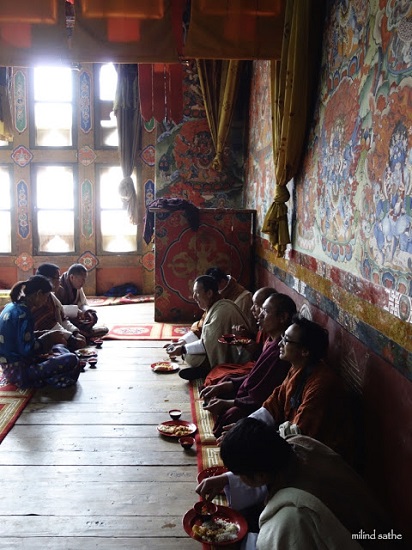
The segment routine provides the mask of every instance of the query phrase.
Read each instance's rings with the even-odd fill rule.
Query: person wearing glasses
[[[60,268],[56,264],[48,263],[43,263],[37,268],[36,275],[42,275],[48,279],[52,286],[52,291],[44,304],[33,312],[33,316],[35,324],[35,331],[40,332],[52,330],[59,330],[65,335],[67,348],[72,351],[85,347],[87,343],[85,338],[80,332],[79,328],[74,325],[65,314],[61,303],[54,293],[59,289],[60,275]]]
[[[280,385],[284,379],[290,367],[290,362],[280,359],[280,350],[279,345],[282,333],[289,327],[293,316],[296,312],[296,305],[290,297],[284,294],[274,293],[263,303],[258,319],[260,327],[268,336],[264,349],[249,374],[241,376],[227,376],[220,383],[205,387],[199,395],[204,399],[204,409],[210,411],[216,419],[213,431],[216,438],[220,437],[223,427],[247,416],[259,408],[272,392],[274,388]]]
[[[354,432],[348,393],[343,381],[335,369],[325,362],[329,344],[328,330],[300,315],[296,315],[282,336],[279,345],[281,359],[289,361],[292,365],[283,383],[276,388],[260,409],[251,415],[279,428],[285,422],[297,426],[301,433],[319,440],[340,454],[351,463],[354,459]]]
[[[250,415],[274,426],[282,432],[286,425],[286,436],[289,426],[293,427],[293,433],[301,433],[319,440],[337,452],[351,463],[358,459],[355,455],[355,439],[354,420],[347,390],[337,371],[325,362],[329,344],[328,331],[318,324],[298,314],[292,318],[292,324],[286,329],[279,342],[279,358],[291,363],[291,368],[281,385],[277,387],[259,409]],[[233,425],[227,425],[218,441],[219,444],[226,433]]]

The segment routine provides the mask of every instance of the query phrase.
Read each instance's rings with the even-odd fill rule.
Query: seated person
[[[80,334],[79,328],[72,323],[64,313],[62,304],[54,294],[59,286],[60,274],[60,270],[57,265],[49,263],[43,263],[37,268],[36,275],[42,275],[48,279],[52,285],[53,292],[50,293],[47,300],[44,305],[33,311],[33,316],[35,324],[35,331],[39,331],[60,330],[64,335],[66,339],[66,347],[72,351],[83,348],[86,344],[86,338]]]
[[[238,284],[235,279],[227,275],[218,268],[209,268],[205,274],[212,276],[218,283],[219,292],[222,297],[234,301],[247,316],[251,327],[246,330],[244,326],[239,326],[239,332],[241,331],[244,336],[255,338],[257,327],[257,316],[253,314],[253,296],[251,305],[249,308],[249,294],[251,297],[251,293],[245,289],[242,285]],[[200,338],[202,328],[206,313],[205,311],[201,318],[192,324],[191,329],[195,333],[198,338]],[[276,291],[272,289],[274,293]]]
[[[204,382],[204,386],[208,386],[212,384],[216,384],[228,375],[234,375],[242,376],[248,374],[255,364],[254,360],[241,364],[224,363],[216,366],[207,375]],[[232,332],[238,336],[248,338],[255,338],[255,342],[247,346],[247,351],[251,354],[252,358],[257,359],[262,351],[267,335],[260,329],[255,337],[254,332],[249,330],[243,325],[233,325]],[[259,325],[258,321],[262,306],[265,300],[271,295],[276,293],[276,289],[269,287],[262,287],[255,292],[252,299],[253,301],[251,311],[257,325]]]
[[[230,501],[231,507],[243,510],[252,500],[251,495],[266,494],[266,500],[259,518],[259,526],[254,530],[259,534],[247,537],[247,547],[262,550],[282,550],[291,548],[299,550],[318,549],[342,550],[366,547],[376,548],[376,540],[357,542],[351,534],[368,533],[389,533],[391,528],[385,513],[369,491],[364,481],[339,455],[323,444],[307,436],[299,435],[284,440],[276,433],[276,428],[254,418],[244,418],[223,439],[220,452],[225,466],[229,469],[229,473],[203,480],[195,490],[204,498],[211,499],[224,489],[230,499],[233,494],[241,497],[237,503]],[[379,540],[378,547],[388,548],[384,540]],[[243,489],[243,496],[237,489]]]
[[[270,395],[274,389],[282,383],[290,367],[290,363],[279,358],[280,350],[279,346],[281,335],[289,327],[296,312],[296,305],[288,295],[275,293],[270,296],[264,303],[259,318],[261,330],[268,336],[262,353],[249,374],[242,376],[227,376],[218,384],[206,387],[201,391],[200,395],[205,401],[204,409],[209,411],[217,418],[213,430],[215,437],[220,437],[223,426],[233,423],[257,410]]]
[[[252,330],[256,335],[257,329],[256,322],[251,313],[252,303],[252,293],[237,282],[235,278],[227,274],[218,267],[212,267],[207,269],[205,274],[211,276],[217,281],[219,293],[222,298],[234,301],[247,317]]]
[[[73,324],[77,326],[83,335],[88,338],[101,337],[108,333],[108,328],[103,326],[95,326],[97,322],[97,316],[96,311],[89,306],[83,288],[87,278],[88,272],[84,265],[80,264],[74,264],[61,276],[59,287],[55,294],[62,304],[64,312],[69,318]]]
[[[193,297],[200,308],[204,310],[206,314],[200,338],[191,330],[178,341],[167,346],[166,350],[170,357],[185,356],[186,361],[190,367],[179,371],[179,376],[187,380],[202,378],[217,364],[225,362],[237,362],[244,357],[244,363],[249,358],[248,354],[244,350],[238,351],[237,346],[219,343],[218,339],[224,334],[230,333],[233,325],[243,324],[250,327],[247,318],[234,302],[230,300],[222,299],[219,294],[216,281],[210,276],[202,275],[195,280],[193,290]]]
[[[281,359],[288,361],[292,365],[283,383],[276,388],[260,409],[251,415],[277,427],[287,421],[298,426],[301,433],[317,439],[333,449],[350,462],[354,461],[354,425],[347,391],[338,373],[323,361],[328,349],[328,332],[319,325],[297,314],[293,319],[293,324],[287,328],[279,343]]]
[[[75,384],[80,374],[79,358],[65,348],[66,339],[63,333],[57,330],[46,332],[39,337],[35,337],[33,312],[44,304],[52,291],[52,286],[48,279],[40,275],[36,275],[25,281],[17,282],[10,291],[11,303],[6,305],[0,316],[0,365],[8,382],[20,388],[38,388],[48,385],[58,388],[64,388]]]

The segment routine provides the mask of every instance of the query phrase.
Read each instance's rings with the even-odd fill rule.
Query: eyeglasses
[[[281,336],[281,342],[283,342],[283,344],[287,344],[290,343],[294,344],[301,345],[301,343],[296,341],[291,340],[284,334],[282,335]]]

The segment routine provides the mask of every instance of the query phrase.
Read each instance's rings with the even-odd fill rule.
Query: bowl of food
[[[96,348],[98,349],[102,348],[103,342],[103,340],[101,339],[95,339],[94,342]]]
[[[216,504],[212,502],[203,500],[194,504],[193,508],[197,515],[201,517],[203,521],[209,521],[215,513],[216,514],[218,509]]]
[[[173,421],[174,420],[179,420],[182,414],[182,411],[179,409],[171,409],[170,411],[169,409],[169,414]]]
[[[194,437],[190,436],[183,436],[178,439],[178,440],[183,449],[188,450],[192,447],[195,441]]]
[[[89,365],[91,369],[95,369],[97,364],[97,358],[92,358],[94,357],[88,359],[88,361]]]

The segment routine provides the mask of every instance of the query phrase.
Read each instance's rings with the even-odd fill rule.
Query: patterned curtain
[[[271,62],[272,72],[271,78],[272,82],[273,144],[276,186],[273,203],[266,214],[261,232],[268,234],[272,245],[279,257],[283,257],[290,239],[288,227],[286,203],[290,197],[286,185],[298,172],[309,122],[313,90],[316,79],[315,67],[317,66],[321,40],[321,27],[323,15],[323,3],[316,0],[287,0],[281,59]]]
[[[229,132],[235,104],[239,75],[243,62],[231,60],[201,60],[197,59],[197,66],[201,88],[205,104],[206,113],[216,153],[212,166],[218,170],[222,169],[222,161],[224,148]]]
[[[137,226],[137,203],[136,192],[131,175],[135,166],[137,155],[141,148],[141,121],[138,92],[138,66],[135,64],[121,64],[116,67],[118,76],[116,95],[114,105],[114,112],[117,119],[117,123],[119,142],[119,152],[120,162],[123,174],[123,178],[119,186],[119,191],[125,208],[128,212],[131,223]]]

